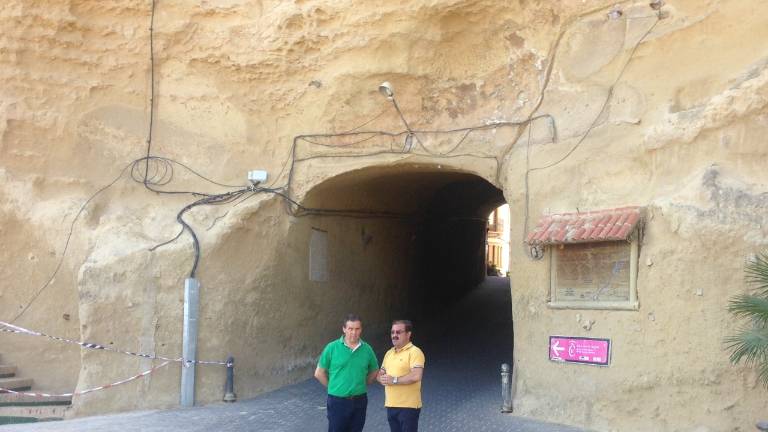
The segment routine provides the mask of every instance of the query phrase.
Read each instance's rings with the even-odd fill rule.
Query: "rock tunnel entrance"
[[[505,202],[503,192],[479,176],[435,165],[400,165],[364,169],[337,176],[318,185],[307,194],[302,204],[313,209],[357,212],[342,216],[319,213],[305,218],[297,218],[297,223],[309,238],[310,250],[308,254],[310,283],[326,284],[326,293],[333,298],[331,310],[338,316],[350,311],[359,313],[373,325],[366,324],[366,339],[382,348],[389,347],[388,326],[392,318],[411,318],[415,325],[414,340],[445,360],[458,352],[497,352],[488,363],[476,367],[484,367],[494,391],[498,390],[498,368],[501,362],[511,362],[513,342],[509,279],[486,277],[486,240],[489,213]],[[318,232],[326,235],[328,275],[325,281],[312,281],[313,254],[311,237]],[[476,332],[481,332],[485,337],[478,338]]]

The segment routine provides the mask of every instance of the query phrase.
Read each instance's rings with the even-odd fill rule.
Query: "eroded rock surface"
[[[768,6],[759,0],[669,1],[657,12],[645,2],[458,1],[403,2],[205,0],[195,4],[172,0],[151,1],[6,1],[0,10],[0,221],[1,263],[0,318],[23,326],[67,337],[171,357],[180,353],[183,282],[194,260],[189,236],[152,251],[148,250],[178,234],[177,212],[196,198],[188,195],[161,195],[145,190],[143,166],[130,163],[147,155],[151,113],[151,153],[184,164],[152,165],[149,179],[170,179],[164,190],[222,193],[244,184],[248,169],[267,169],[270,182],[300,201],[322,182],[352,172],[312,204],[344,208],[353,203],[393,212],[415,212],[443,183],[416,176],[417,184],[398,183],[390,189],[365,182],[369,167],[475,174],[501,189],[513,210],[513,244],[541,213],[642,205],[651,210],[641,251],[638,312],[592,311],[574,321],[575,312],[547,309],[548,269],[512,248],[517,413],[608,431],[749,430],[765,402],[751,369],[730,366],[719,341],[736,327],[724,310],[728,296],[745,289],[740,274],[744,258],[766,246],[768,92]],[[412,289],[413,241],[420,235],[417,226],[387,219],[292,218],[279,197],[264,193],[235,205],[198,207],[185,216],[200,237],[202,254],[198,277],[203,285],[199,358],[221,360],[231,353],[238,359],[237,392],[244,398],[310,376],[320,346],[338,331],[336,320],[352,306],[367,319],[367,333],[377,339],[404,305],[394,300]],[[2,334],[0,354],[35,377],[37,386],[54,393],[106,384],[149,368],[150,361]],[[101,392],[74,399],[77,414],[175,405],[180,369],[172,367],[120,389],[120,397]],[[599,335],[616,341],[611,368],[595,370],[548,363],[542,354],[548,334]],[[308,240],[313,229],[329,232],[331,283],[308,280]],[[205,403],[220,398],[223,369],[200,367],[197,398]],[[399,108],[418,138],[408,143],[400,115],[376,88],[385,79],[394,85]],[[294,145],[294,136],[356,130],[387,131],[396,136],[318,137]],[[445,131],[513,122],[472,131]],[[55,279],[45,284],[61,260]]]

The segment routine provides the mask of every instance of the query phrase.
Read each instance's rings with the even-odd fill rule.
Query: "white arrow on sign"
[[[562,359],[560,356],[560,352],[565,350],[565,348],[559,346],[559,341],[555,340],[551,347],[555,358]]]

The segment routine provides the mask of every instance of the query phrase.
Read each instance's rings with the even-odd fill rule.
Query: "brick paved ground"
[[[430,323],[433,327],[420,331],[418,327],[414,334],[415,343],[423,347],[427,358],[423,387],[424,406],[420,423],[421,431],[460,432],[580,432],[580,429],[528,420],[499,412],[501,397],[499,367],[502,362],[511,362],[511,333],[508,283],[506,279],[491,278],[487,283],[474,291],[455,308],[445,313],[442,320],[435,318]],[[219,404],[188,409],[136,412],[107,416],[99,416],[59,422],[4,426],[0,428],[3,432],[30,431],[142,431],[146,432],[247,431],[326,431],[324,388],[312,379],[252,399],[231,404]],[[379,385],[370,387],[368,415],[365,431],[370,432],[388,432],[383,405],[383,391]]]

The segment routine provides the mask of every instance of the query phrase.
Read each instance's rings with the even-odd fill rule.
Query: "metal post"
[[[186,278],[185,283],[183,335],[183,341],[182,352],[183,358],[181,379],[180,404],[183,407],[190,407],[194,406],[195,383],[195,368],[198,328],[199,294],[199,282],[194,278]]]
[[[223,399],[224,402],[236,402],[236,396],[234,392],[234,359],[231,355],[227,360],[226,380],[225,389],[225,393]]]
[[[506,413],[512,412],[511,384],[510,379],[511,376],[510,367],[506,362],[501,365],[501,374],[502,396],[502,405],[501,412]]]

